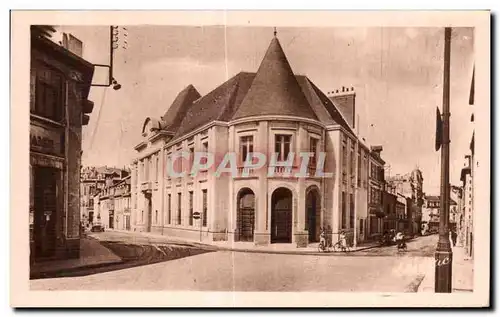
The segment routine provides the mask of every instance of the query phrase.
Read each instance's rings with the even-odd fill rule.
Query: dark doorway
[[[115,211],[111,210],[109,212],[109,227],[110,229],[114,229],[114,212]]]
[[[147,196],[146,197],[148,205],[147,214],[147,227],[146,231],[149,232],[151,232],[152,214],[152,205],[151,196],[149,195]]]
[[[125,230],[130,231],[131,226],[130,225],[130,217],[131,216],[127,215],[123,218],[125,218]]]
[[[254,241],[255,215],[255,196],[252,190],[245,188],[238,193],[238,201],[237,224],[237,228],[236,241]]]
[[[271,224],[271,243],[292,243],[292,206],[293,196],[292,192],[288,189],[284,188],[279,188],[274,191],[272,195],[272,199],[271,205],[272,209]]]
[[[56,228],[58,212],[57,207],[57,180],[60,175],[60,171],[54,168],[40,167],[34,167],[34,227],[35,259],[51,258],[55,256],[57,235]]]
[[[319,233],[320,215],[320,209],[321,211],[320,204],[319,194],[316,189],[312,189],[307,193],[306,202],[306,230],[308,230],[308,238],[309,242],[319,242],[319,237],[320,231]]]

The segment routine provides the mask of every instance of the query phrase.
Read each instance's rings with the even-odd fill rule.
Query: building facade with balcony
[[[383,205],[383,194],[385,191],[385,183],[384,168],[385,162],[381,157],[382,146],[372,146],[369,157],[369,181],[368,204],[368,214],[367,225],[368,239],[375,239],[383,233],[384,225],[384,219],[386,215]]]
[[[395,188],[396,193],[407,198],[406,207],[406,217],[408,224],[405,230],[412,234],[419,234],[423,228],[422,224],[423,220],[422,208],[424,204],[423,177],[421,170],[419,168],[415,168],[411,173],[403,174],[397,174],[394,176],[387,179],[388,186]],[[425,227],[428,227],[426,223]]]
[[[360,142],[353,130],[355,91],[346,88],[325,94],[307,77],[294,74],[276,36],[271,42],[257,72],[253,73],[241,72],[202,97],[191,84],[179,93],[164,116],[159,119],[147,118],[144,122],[141,141],[135,148],[137,156],[132,165],[131,187],[132,209],[132,230],[150,232],[172,236],[210,241],[220,240],[260,244],[281,243],[293,243],[300,247],[319,241],[320,228],[325,228],[336,239],[341,230],[346,231],[352,241],[365,239],[367,232],[369,174],[368,169],[374,153]],[[196,153],[212,153],[215,164],[192,171]],[[267,159],[263,167],[257,169],[245,168],[245,160],[254,153],[263,153]],[[302,151],[312,154],[306,169],[307,177],[296,177],[301,162],[299,155]],[[327,177],[316,176],[317,162],[321,160],[320,152],[325,152],[324,173],[332,173]],[[217,168],[221,163],[235,173],[217,173]],[[170,173],[171,167],[178,173],[186,172],[181,178]],[[283,166],[293,152],[289,170]],[[224,162],[227,153],[234,153],[234,158]],[[376,161],[381,166],[383,162],[378,155]],[[271,160],[271,154],[276,154],[276,161]]]
[[[49,39],[47,35],[55,31],[51,27],[31,26],[30,97],[30,192],[29,198],[30,258],[31,263],[49,260],[73,258],[79,257],[80,249],[80,212],[79,205],[82,125],[86,125],[93,108],[93,103],[87,99],[93,76],[94,66],[83,58]]]

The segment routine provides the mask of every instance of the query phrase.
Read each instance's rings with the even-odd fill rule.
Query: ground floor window
[[[360,235],[363,235],[364,233],[364,219],[360,219],[359,224],[359,231]]]
[[[177,206],[178,204],[177,217],[177,224],[180,225],[181,223],[181,212],[182,194],[180,193],[178,193],[178,202]]]
[[[203,197],[203,209],[202,222],[202,226],[205,227],[207,226],[207,191],[205,188],[203,191],[202,189]]]
[[[346,193],[344,192],[342,192],[341,197],[341,221],[342,229],[345,229],[347,225],[346,205]]]
[[[189,193],[189,225],[192,226],[193,226],[193,193],[191,190]]]

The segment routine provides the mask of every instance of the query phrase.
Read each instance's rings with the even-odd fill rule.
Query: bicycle
[[[339,241],[334,244],[333,247],[334,252],[343,252],[347,253],[351,251],[351,250],[348,244],[344,245],[340,239]]]
[[[321,230],[320,237],[320,241],[318,245],[318,252],[331,252],[332,247],[331,239],[327,239],[326,233],[324,229],[322,228],[319,229]]]

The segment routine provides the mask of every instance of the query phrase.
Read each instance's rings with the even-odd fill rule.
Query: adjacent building
[[[460,230],[459,235],[459,240],[461,240],[469,256],[472,256],[473,250],[473,238],[474,234],[473,229],[473,187],[472,162],[472,158],[469,154],[466,158],[466,162],[464,167],[461,171],[462,192],[463,194],[462,199],[463,205],[461,222],[463,223]]]
[[[355,91],[350,87],[324,94],[307,76],[294,74],[278,39],[274,36],[256,73],[240,72],[207,94],[202,96],[191,84],[181,91],[161,118],[146,118],[142,130],[142,140],[135,148],[137,156],[132,165],[131,186],[131,230],[209,241],[250,242],[261,245],[276,243],[292,243],[300,247],[319,241],[320,229],[325,228],[336,239],[341,231],[347,232],[350,241],[357,243],[381,231],[383,223],[379,214],[382,210],[383,170],[384,162],[380,155],[381,147],[369,147],[359,140],[355,131]],[[190,171],[197,152],[213,153],[215,164],[178,178],[167,172],[172,165],[177,173]],[[300,152],[313,152],[307,171],[307,177],[293,177],[299,169],[299,161],[294,159],[291,176],[283,165],[294,152],[296,159]],[[227,153],[235,153],[236,178],[228,173],[216,174],[216,169]],[[253,170],[243,167],[248,153],[265,153],[268,159],[262,168]],[[328,177],[316,176],[316,164],[320,159],[319,152],[326,152],[324,172],[332,174]],[[271,152],[278,154],[275,162],[269,160]],[[177,157],[182,152],[188,153],[182,159]]]
[[[39,261],[79,257],[80,247],[80,178],[82,125],[87,125],[94,104],[87,100],[94,72],[94,66],[64,46],[56,44],[47,37],[56,30],[45,26],[31,26],[30,95],[30,201],[29,205],[30,235],[30,261]],[[82,44],[75,39],[77,44]]]

